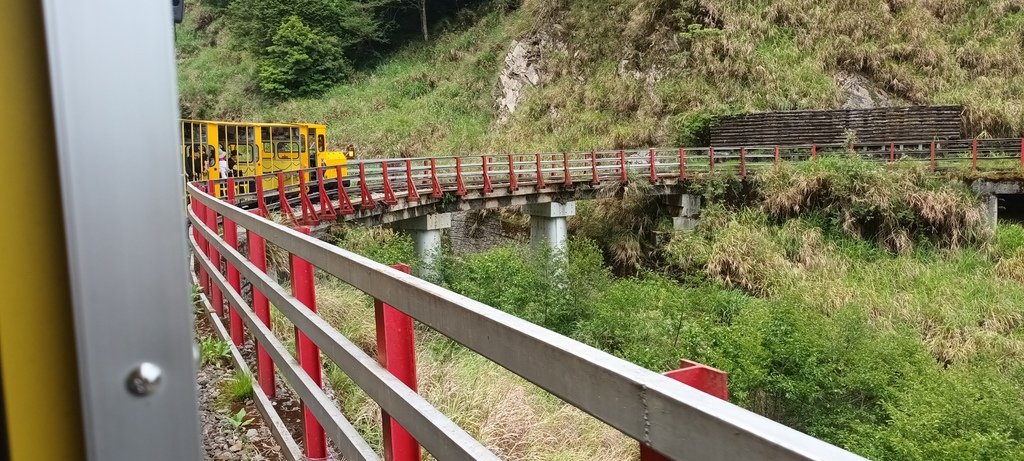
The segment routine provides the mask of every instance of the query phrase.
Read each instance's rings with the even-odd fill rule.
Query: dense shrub
[[[309,27],[296,16],[292,16],[279,27],[272,40],[272,45],[267,47],[259,62],[259,77],[261,90],[268,95],[280,98],[316,94],[324,91],[346,75],[348,66],[341,54],[337,39]]]
[[[918,168],[885,168],[866,160],[851,158],[826,157],[816,162],[780,165],[755,177],[761,209],[779,221],[798,216],[817,215],[831,228],[878,242],[894,252],[908,252],[916,241],[927,239],[944,246],[955,248],[985,240],[990,233],[978,200],[966,187],[937,180]]]

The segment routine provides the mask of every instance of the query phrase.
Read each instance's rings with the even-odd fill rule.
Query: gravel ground
[[[224,357],[212,363],[204,364],[198,372],[197,377],[201,431],[205,458],[211,460],[251,460],[255,461],[283,459],[276,442],[255,407],[252,399],[237,403],[225,403],[220,397],[222,383],[232,378],[234,372],[228,358]],[[231,414],[236,412],[243,407],[246,411],[245,419],[252,419],[251,423],[235,428],[228,419]],[[197,336],[211,336],[203,318],[197,322]]]

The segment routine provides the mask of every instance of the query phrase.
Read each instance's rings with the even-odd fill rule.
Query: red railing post
[[[292,281],[292,295],[315,314],[316,308],[313,265],[293,254],[290,258],[290,270]],[[306,456],[315,459],[327,458],[326,440],[324,430],[307,406],[303,403],[303,432]],[[318,386],[322,386],[322,374],[319,348],[300,330],[296,329],[296,346],[300,365],[303,369]],[[309,235],[310,229],[305,226],[295,229],[304,234]]]
[[[391,205],[396,204],[397,202],[392,188],[388,171],[388,161],[381,161],[381,166],[383,181],[383,190],[384,196],[382,200],[384,204]]]
[[[299,170],[298,173],[300,200],[300,205],[302,216],[300,223],[303,225],[315,225],[318,221],[316,215],[316,211],[309,197],[306,179],[307,172],[303,170]]]
[[[657,170],[657,166],[656,151],[653,147],[649,151],[649,173],[650,177],[649,179],[651,184],[656,184],[658,179]]]
[[[417,391],[417,386],[414,329],[412,318],[382,301],[374,299],[377,342],[377,361],[413,391]],[[415,439],[396,421],[382,410],[383,440],[383,459],[387,461],[419,461],[421,457],[420,447]],[[411,273],[410,266],[403,263],[391,266],[407,274]]]
[[[317,167],[318,188],[320,209],[319,214],[319,218],[330,219],[336,219],[337,215],[334,209],[334,205],[329,196],[325,184],[325,169],[321,167]],[[339,191],[341,187],[341,176],[339,175],[337,179]],[[338,169],[340,171],[340,165]]]
[[[727,373],[689,360],[682,360],[680,369],[665,373],[666,376],[676,380],[717,398],[728,401]],[[640,461],[670,461],[667,457],[640,443]]]
[[[745,147],[741,147],[740,152],[740,176],[745,179],[747,174],[746,161],[746,151]]]
[[[978,151],[978,141],[976,137],[972,141],[972,171],[977,171]]]
[[[219,317],[223,315],[223,298],[222,293],[217,285],[211,281],[208,282],[210,288],[211,302],[214,310]],[[216,211],[212,208],[206,208],[205,224],[209,229],[215,238],[219,234],[218,217]],[[212,244],[207,243],[207,256],[217,271],[221,271],[221,259],[219,253]]]
[[[465,185],[462,174],[462,170],[461,157],[456,157],[456,196],[462,196],[466,194],[466,190]]]
[[[266,203],[265,198],[265,193],[264,189],[263,176],[256,176],[256,189],[258,208],[262,213],[263,216],[269,216],[269,210]]]
[[[515,164],[514,155],[510,154],[508,157],[509,165],[509,187],[510,191],[514,191],[518,190],[518,181],[517,174],[515,168]]]
[[[441,198],[443,194],[437,174],[436,159],[432,157],[430,160],[431,174],[431,198]]]
[[[274,375],[274,363],[260,341],[256,341],[257,357],[257,382],[264,393],[271,399],[275,398],[276,390]],[[259,271],[266,273],[266,249],[263,237],[252,231],[247,229],[248,258]],[[272,329],[272,325],[268,300],[257,288],[253,287],[252,292],[254,312],[258,318],[268,329]],[[262,216],[256,209],[255,214]]]
[[[240,347],[244,340],[244,326],[240,314],[235,306],[229,304],[229,322],[230,336],[233,344]],[[232,248],[238,250],[238,245],[237,224],[225,216],[223,220],[224,241]],[[241,295],[240,275],[237,269],[229,262],[225,261],[227,268],[227,279],[229,284],[234,292]]]
[[[407,182],[407,191],[406,200],[410,202],[419,202],[419,197],[415,182],[413,177],[412,168],[412,164],[410,159],[406,159],[405,162],[406,166]]]
[[[286,195],[285,188],[284,172],[278,172],[277,175],[278,186],[279,204],[280,212],[288,217],[293,225],[298,225]]]
[[[483,194],[487,194],[493,191],[493,190],[489,173],[488,156],[486,155],[481,156],[482,162]]]
[[[536,157],[536,188],[539,189],[546,187],[543,175],[542,163],[541,158],[541,154],[537,152]]]
[[[713,146],[709,146],[709,173],[713,173],[714,171],[715,158],[714,155],[714,150]]]
[[[361,201],[360,209],[371,209],[375,207],[375,203],[369,190],[366,177],[365,164],[361,162],[359,165],[360,189]]]
[[[568,154],[564,151],[562,155],[563,159],[564,173],[563,183],[565,186],[569,186],[573,184],[573,182],[569,165]]]
[[[774,163],[778,164],[779,162],[780,164],[780,148],[777,144],[774,148]]]
[[[811,158],[812,160],[816,160],[817,156],[817,149],[816,144],[813,144],[812,142],[811,151]]]
[[[685,148],[679,148],[679,165],[680,163],[679,172],[679,180],[686,180],[686,153]]]
[[[596,151],[592,150],[591,155],[592,182],[590,183],[593,185],[598,185],[600,182],[600,178],[597,166],[597,162]]]
[[[628,176],[626,167],[625,154],[624,150],[619,150],[619,161],[620,181],[623,185],[628,183]]]
[[[338,207],[338,213],[343,214],[350,214],[354,213],[354,208],[348,195],[344,183],[341,165],[335,165],[338,185],[338,198],[339,202]]]
[[[226,179],[227,185],[227,202],[233,205],[236,203],[236,196],[235,183],[234,178],[230,177]]]
[[[930,158],[929,163],[930,167],[930,171],[935,172],[936,170],[936,143],[933,139],[930,144]]]
[[[890,145],[889,159],[889,163],[891,163],[895,162],[895,147],[894,142],[891,142]]]
[[[200,287],[203,293],[210,297],[209,284],[209,279],[207,273],[197,259],[195,264],[199,280]],[[193,197],[191,202],[195,216],[202,222],[205,223],[206,216],[206,212],[205,208],[197,198]],[[192,228],[193,237],[198,245],[200,250],[204,255],[208,255],[207,243],[194,224]]]

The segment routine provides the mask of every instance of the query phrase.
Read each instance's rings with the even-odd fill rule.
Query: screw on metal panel
[[[148,396],[154,393],[158,389],[162,375],[162,370],[155,364],[148,362],[143,362],[136,366],[128,376],[126,383],[129,392],[137,396]]]

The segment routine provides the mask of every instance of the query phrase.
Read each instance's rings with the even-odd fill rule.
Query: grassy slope
[[[199,4],[179,32],[182,104],[184,115],[273,120],[299,119],[328,122],[337,142],[355,141],[367,155],[436,153],[453,151],[631,146],[690,142],[706,115],[746,110],[836,107],[841,100],[833,75],[840,70],[864,73],[881,87],[912,103],[960,103],[968,106],[967,119],[971,131],[1005,135],[1019,133],[1024,125],[1021,100],[1024,88],[1024,64],[1017,50],[1024,39],[1024,14],[1019,0],[977,1],[834,1],[786,0],[781,2],[722,0],[690,1],[650,0],[601,0],[586,2],[526,0],[512,13],[485,12],[468,14],[429,44],[414,44],[320,97],[276,103],[253,97],[253,57],[234,51],[230,33]],[[527,90],[526,98],[508,123],[498,125],[494,99],[497,81],[512,40],[534,36],[539,30],[565,46],[545,51],[546,83]]]

